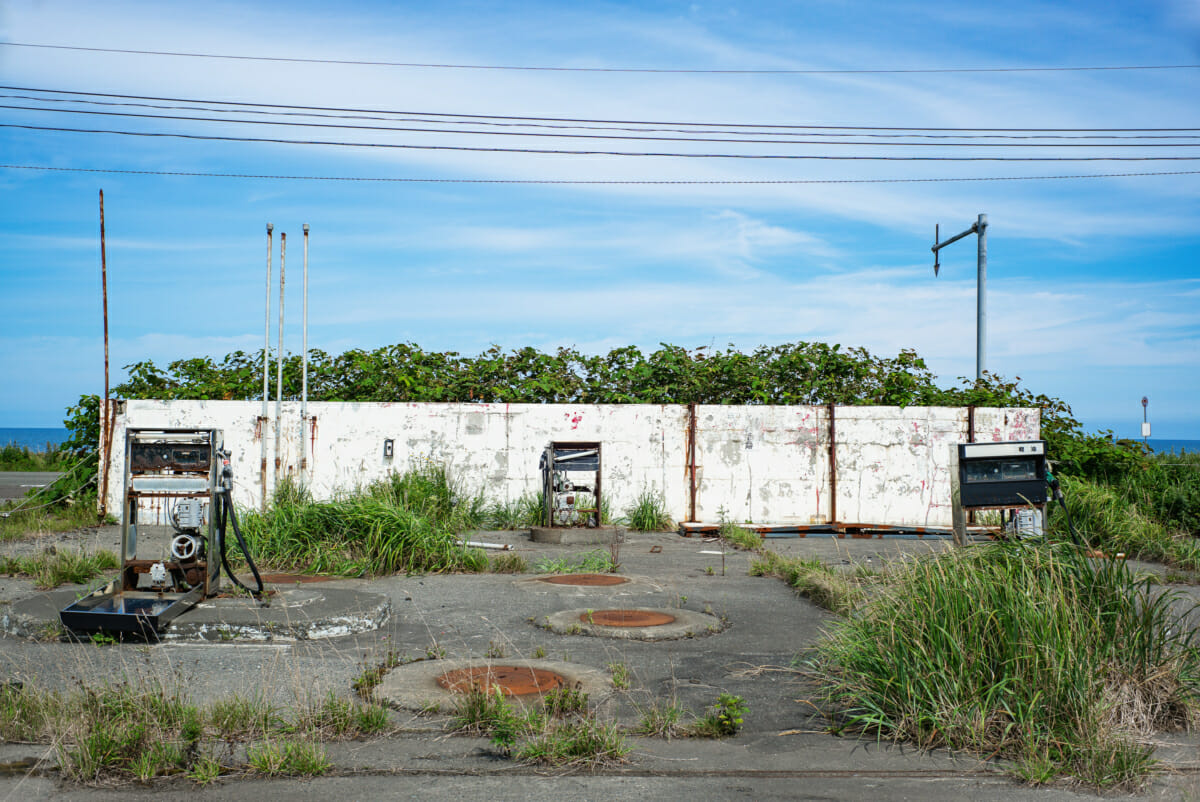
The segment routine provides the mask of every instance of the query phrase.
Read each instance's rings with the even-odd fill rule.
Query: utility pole
[[[979,214],[976,222],[968,229],[944,241],[939,241],[939,226],[935,225],[935,244],[931,249],[935,255],[934,273],[936,278],[940,270],[939,253],[941,248],[972,234],[978,234],[977,253],[977,380],[982,380],[985,369],[986,341],[986,278],[987,256],[986,230],[988,225],[986,214]]]

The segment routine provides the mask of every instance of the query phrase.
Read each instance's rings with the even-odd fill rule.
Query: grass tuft
[[[750,574],[756,576],[773,576],[784,580],[798,592],[819,606],[837,613],[848,613],[861,603],[867,595],[860,584],[840,572],[830,568],[817,559],[797,557],[791,558],[782,556],[775,552],[767,550],[762,552],[762,557],[754,560],[750,568]]]
[[[119,566],[119,559],[112,551],[102,550],[89,554],[81,550],[77,551],[48,549],[29,557],[14,557],[0,556],[0,573],[30,576],[38,589],[51,589],[64,584],[86,584],[104,571],[116,570]]]
[[[1150,502],[1147,498],[1138,504],[1129,499],[1138,492],[1133,484],[1126,489],[1065,476],[1061,481],[1070,518],[1079,534],[1090,546],[1109,554],[1124,552],[1128,557],[1159,561],[1175,567],[1191,570],[1200,570],[1200,541],[1186,531],[1163,524],[1153,513],[1158,502]],[[1050,535],[1065,541],[1069,536],[1065,515],[1060,508],[1052,508]],[[1188,488],[1181,485],[1179,492],[1184,493]]]
[[[492,573],[513,574],[526,573],[529,567],[525,558],[520,555],[510,552],[503,552],[492,557],[489,565],[489,569]]]
[[[612,554],[601,550],[595,550],[585,554],[558,558],[544,558],[536,564],[535,569],[538,573],[610,573],[616,570],[617,565]]]
[[[482,550],[459,546],[455,542],[461,532],[477,526],[482,518],[481,499],[466,495],[441,466],[432,463],[422,468],[390,476],[368,486],[363,492],[326,502],[317,502],[291,485],[283,486],[266,513],[247,513],[242,527],[257,562],[279,569],[347,576],[377,576],[403,572],[486,571],[489,562]]]
[[[536,493],[527,493],[515,500],[506,502],[496,502],[489,506],[484,516],[485,524],[492,528],[503,530],[519,530],[541,525],[544,507],[542,496]]]
[[[624,511],[624,520],[630,529],[637,531],[670,531],[676,528],[676,524],[666,508],[666,501],[662,494],[644,490],[638,497],[634,503]]]
[[[633,749],[626,742],[616,724],[599,722],[591,718],[582,718],[559,723],[527,741],[515,754],[516,758],[524,762],[560,767],[575,767],[593,769],[625,763],[627,754]]]
[[[1150,732],[1184,726],[1194,719],[1200,679],[1200,657],[1191,631],[1172,609],[1174,594],[1156,593],[1121,561],[1090,560],[1070,546],[1024,542],[977,546],[903,564],[879,592],[840,624],[820,644],[817,666],[826,679],[838,728],[857,729],[931,748],[941,746],[1013,758],[1019,775],[1036,782],[1063,775],[1100,787],[1135,787],[1144,779],[1152,763],[1150,750],[1136,741]]]

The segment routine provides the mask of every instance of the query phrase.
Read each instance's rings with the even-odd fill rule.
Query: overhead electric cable
[[[584,118],[471,114],[421,111],[389,110],[366,108],[311,106],[237,101],[211,100],[134,95],[0,85],[0,90],[13,91],[29,91],[50,94],[172,102],[202,103],[253,108],[305,110],[327,112],[350,112],[380,114],[409,114],[467,119],[504,120],[606,124],[663,125],[702,127],[755,128],[793,130],[966,132],[1121,133],[1143,132],[1147,133],[1200,132],[1200,127],[1172,128],[1024,128],[877,126],[775,124],[753,124],[749,123],[615,120]]]
[[[1181,148],[1200,147],[1200,143],[1074,143],[1052,142],[965,142],[932,141],[909,142],[905,141],[871,142],[820,140],[728,138],[668,136],[637,136],[625,134],[611,134],[553,133],[541,131],[529,131],[521,132],[408,127],[226,118],[53,108],[0,103],[0,109],[4,109],[99,116],[111,116],[143,119],[309,128],[408,133],[441,133],[469,135],[634,141],[693,142],[742,144],[843,145],[870,147],[958,147],[1019,148]]]
[[[67,167],[34,165],[0,164],[0,169],[159,176],[232,178],[243,179],[392,183],[431,183],[537,185],[774,185],[839,184],[924,183],[995,181],[1052,180],[1198,175],[1200,171],[1135,172],[1059,175],[855,179],[680,180],[572,179],[500,179],[322,176],[229,173]]]
[[[279,144],[364,148],[471,152],[493,152],[558,155],[768,160],[899,161],[934,161],[949,162],[972,161],[1040,162],[1137,161],[1175,161],[1200,160],[1200,156],[997,156],[919,156],[796,154],[708,153],[689,153],[683,152],[575,150],[400,143],[355,142],[320,140],[300,140],[170,132],[150,132],[41,126],[12,123],[0,123],[0,127],[18,129],[73,133],[104,134],[156,138],[174,138],[207,141],[249,142]]]
[[[507,71],[614,73],[764,75],[909,74],[1065,72],[1169,70],[1199,69],[1200,64],[1105,65],[1070,66],[915,68],[742,68],[722,69],[700,68],[582,67],[529,65],[499,65],[436,63],[260,56],[195,52],[106,48],[18,42],[0,42],[2,46],[85,52],[286,63],[301,63],[436,69]]]
[[[361,114],[331,114],[318,112],[286,111],[234,108],[220,109],[202,105],[170,105],[124,101],[103,101],[87,99],[49,98],[0,92],[0,98],[34,101],[44,103],[146,108],[162,110],[209,112],[213,114],[254,114],[262,116],[310,117],[314,118],[489,126],[507,128],[543,128],[561,130],[587,130],[644,132],[706,133],[745,135],[746,131],[729,131],[716,128],[699,130],[648,126],[622,127],[576,124],[560,124],[472,120],[460,122],[446,119],[430,119],[428,115],[413,116],[408,112],[394,112],[392,116],[382,116],[385,112],[365,112]],[[1086,139],[1138,140],[1149,139],[1198,139],[1200,134],[1101,134],[1079,135],[1049,134],[969,134],[965,133],[943,134],[913,133],[837,133],[826,131],[805,130],[802,135],[820,137],[893,138],[900,135],[907,138],[940,139],[1080,140]],[[795,132],[755,130],[754,136],[792,136]],[[204,101],[179,101],[185,104]]]

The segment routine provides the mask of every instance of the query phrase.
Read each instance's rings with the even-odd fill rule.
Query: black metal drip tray
[[[61,610],[60,620],[64,627],[75,632],[126,632],[150,635],[159,633],[178,615],[194,606],[201,599],[202,589],[197,588],[187,593],[154,593],[134,591],[116,592],[106,589],[83,598]]]

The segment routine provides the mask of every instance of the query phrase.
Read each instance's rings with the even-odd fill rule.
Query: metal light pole
[[[977,221],[967,230],[944,241],[938,241],[940,227],[935,225],[935,244],[931,249],[935,255],[934,273],[936,278],[940,269],[939,256],[940,249],[971,234],[978,234],[977,266],[977,380],[982,380],[985,369],[986,337],[986,278],[987,256],[986,230],[988,225],[986,214],[979,214]]]
[[[1148,449],[1148,438],[1151,433],[1151,428],[1147,416],[1148,396],[1143,396],[1141,400],[1143,408],[1143,422],[1141,431],[1144,447]]]

